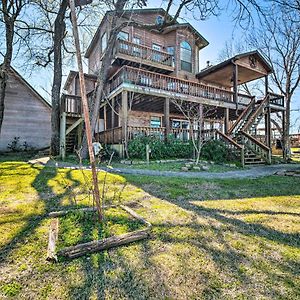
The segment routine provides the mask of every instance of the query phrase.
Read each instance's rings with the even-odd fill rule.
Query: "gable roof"
[[[70,85],[75,77],[79,75],[79,73],[78,71],[70,70],[67,78],[64,85],[63,89],[66,90],[67,90]],[[84,77],[88,79],[94,80],[96,81],[98,77],[97,75],[92,74],[84,73]]]
[[[233,85],[232,74],[234,65],[237,65],[239,69],[238,74],[238,84],[242,84],[254,80],[261,78],[273,72],[272,68],[263,56],[256,50],[240,54],[239,54],[225,61],[213,66],[204,69],[195,76],[202,81],[211,82],[218,84],[224,87],[232,87]],[[260,63],[257,65],[250,65],[253,60]]]
[[[17,79],[27,87],[42,103],[50,109],[52,108],[51,104],[47,101],[46,101],[44,97],[42,97],[30,83],[22,77],[22,75],[18,72],[11,66],[10,67],[10,71],[15,75]],[[2,65],[1,63],[0,65]]]
[[[203,41],[203,48],[209,44],[207,40],[190,24],[188,23],[179,23],[175,20],[175,24],[168,27],[163,30],[164,33],[166,33],[181,27],[189,28],[197,37],[199,40]],[[124,10],[124,17],[128,14],[144,14],[155,13],[163,15],[169,18],[171,18],[171,16],[162,8],[147,8],[143,9],[136,9]],[[91,42],[88,47],[85,54],[85,58],[88,58],[97,41],[98,37],[99,39],[100,30],[103,24],[106,20],[109,15],[113,13],[113,11],[107,11],[101,21],[99,26],[98,27],[96,32],[93,37]]]
[[[237,60],[242,58],[245,57],[253,55],[257,56],[257,57],[265,67],[267,72],[270,73],[274,72],[273,71],[272,67],[270,65],[266,60],[260,53],[258,50],[248,52],[239,54],[232,57],[216,65],[206,68],[201,71],[196,75],[199,79],[209,74],[225,67],[233,63]]]

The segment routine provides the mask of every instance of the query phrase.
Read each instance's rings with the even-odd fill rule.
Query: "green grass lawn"
[[[61,169],[40,166],[2,157],[0,167],[0,299],[281,299],[300,299],[300,178],[273,176],[257,179],[235,179],[215,180],[108,175],[107,202],[122,202],[128,205],[153,224],[151,239],[72,260],[61,260],[56,264],[45,261],[50,219],[46,217],[46,213],[54,210],[91,205],[90,184],[84,179],[90,177],[89,170],[83,173],[79,170]],[[60,220],[61,242],[71,244],[87,239],[101,237],[92,225],[83,228],[79,217],[72,215]],[[121,213],[113,210],[107,212],[107,224],[117,232],[125,232],[137,227]],[[99,173],[101,190],[105,174]],[[123,189],[122,196],[118,194],[119,189]]]
[[[112,167],[117,168],[141,169],[151,170],[162,171],[182,171],[181,168],[185,166],[185,162],[180,161],[182,162],[167,162],[161,163],[151,162],[149,165],[145,164],[133,164],[131,165],[115,162],[112,163]],[[208,172],[224,172],[236,170],[241,169],[237,167],[232,167],[220,164],[204,164],[209,168]],[[192,169],[187,172],[201,172],[201,170],[196,170]]]

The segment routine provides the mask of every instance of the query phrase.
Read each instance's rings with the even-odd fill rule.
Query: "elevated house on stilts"
[[[208,45],[208,41],[194,28],[188,23],[177,23],[161,31],[148,31],[134,26],[126,27],[120,32],[115,47],[110,69],[110,77],[105,88],[106,96],[101,105],[95,136],[101,143],[110,144],[124,156],[124,142],[141,135],[150,136],[154,135],[164,139],[171,135],[179,139],[186,140],[190,139],[192,134],[197,134],[199,128],[192,126],[174,104],[173,98],[197,103],[205,109],[213,109],[213,113],[203,121],[201,132],[206,138],[223,140],[227,147],[238,154],[243,164],[271,163],[273,125],[271,116],[281,114],[283,121],[285,112],[283,96],[271,93],[268,87],[268,75],[272,73],[272,68],[257,50],[235,56],[219,64],[199,70],[199,61],[201,57],[201,50]],[[82,137],[82,112],[78,76],[77,72],[72,71],[67,79],[61,101],[61,152],[71,151],[80,145]],[[103,54],[106,49],[110,27],[110,12],[107,12],[100,25],[86,53],[89,69],[86,79],[88,92],[90,96],[94,89]],[[134,19],[138,22],[153,24],[161,22],[166,13],[163,9],[130,10],[122,15],[124,19]],[[265,92],[263,97],[257,98],[253,95],[239,92],[241,85],[261,78],[265,79]]]

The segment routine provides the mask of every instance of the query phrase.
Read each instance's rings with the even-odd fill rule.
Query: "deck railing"
[[[82,114],[81,97],[76,95],[62,94],[61,101],[61,112],[64,112],[68,114],[80,115]]]
[[[243,145],[250,149],[258,155],[269,164],[271,164],[272,157],[271,148],[268,147],[264,144],[249,134],[243,131],[241,131],[241,136]]]
[[[201,84],[193,81],[189,81],[165,75],[127,66],[124,66],[111,78],[110,93],[123,83],[127,83],[143,87],[147,87],[155,89],[162,90],[175,94],[182,94],[197,97],[221,101],[232,102],[234,101],[234,92],[227,90],[218,88],[208,85]],[[252,96],[242,94],[238,94],[238,102],[246,105],[250,103]],[[175,97],[178,95],[172,95]]]
[[[269,93],[270,104],[276,105],[279,106],[284,107],[284,97],[283,95],[279,95],[274,93]]]
[[[121,143],[122,141],[122,127],[114,127],[116,128],[108,129],[106,130],[98,133],[100,142],[106,144],[114,144]]]
[[[174,56],[166,52],[156,50],[146,46],[129,42],[129,41],[118,39],[120,40],[117,40],[116,50],[116,54],[121,53],[119,54],[124,54],[140,60],[136,60],[139,62],[142,60],[160,64],[170,67],[174,67],[175,63],[174,60]]]
[[[155,137],[161,139],[165,138],[166,131],[166,127],[159,127],[137,126],[128,126],[127,129],[128,139],[131,140],[138,137]],[[122,127],[117,127],[112,129],[108,129],[105,131],[99,132],[99,138],[100,142],[107,144],[112,144],[121,143],[124,136],[122,131]],[[191,134],[195,134],[195,138],[198,134],[198,131],[189,129],[177,128],[171,128],[169,131],[169,136],[172,136],[178,140],[187,141],[191,139]],[[207,130],[202,130],[201,134],[203,135],[203,139],[206,140],[213,139],[215,134],[215,129],[209,129]]]

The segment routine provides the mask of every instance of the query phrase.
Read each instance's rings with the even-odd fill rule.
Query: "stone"
[[[181,170],[184,171],[189,171],[189,168],[185,167],[182,167]]]
[[[193,169],[196,170],[201,170],[201,167],[199,166],[193,166]]]
[[[200,168],[204,171],[208,171],[209,169],[209,167],[207,166],[203,166]]]

